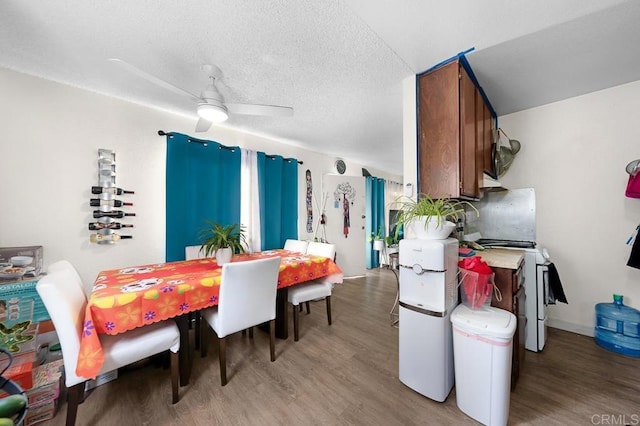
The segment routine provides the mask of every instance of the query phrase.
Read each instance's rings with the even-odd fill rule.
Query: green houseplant
[[[410,198],[402,198],[396,201],[399,205],[398,225],[402,224],[411,233],[418,238],[435,239],[444,239],[448,237],[460,217],[464,215],[465,211],[465,207],[469,207],[478,214],[477,210],[471,203],[448,198],[443,198],[435,199],[426,194],[420,194],[417,201]],[[395,239],[398,239],[399,225],[396,229]]]
[[[236,224],[223,225],[217,222],[206,221],[206,226],[200,230],[199,236],[202,242],[201,250],[207,258],[214,254],[218,264],[223,264],[229,262],[234,253],[245,253],[246,239],[245,232],[243,226]]]
[[[373,249],[376,250],[382,250],[384,246],[383,243],[385,239],[384,231],[383,227],[379,227],[378,231],[376,232],[371,232],[371,234],[367,239],[368,242],[373,242]]]

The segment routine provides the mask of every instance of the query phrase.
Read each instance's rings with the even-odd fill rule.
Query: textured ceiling
[[[329,155],[347,158],[392,173],[402,174],[402,80],[470,47],[477,49],[468,56],[495,109],[502,114],[629,81],[640,79],[640,66],[637,61],[638,32],[632,24],[640,19],[639,2],[616,0],[545,0],[533,2],[522,0],[462,0],[446,2],[431,0],[402,0],[394,2],[354,0],[325,0],[314,2],[290,0],[203,0],[179,1],[3,0],[0,4],[0,67],[6,68],[192,117],[196,123],[195,102],[123,71],[106,58],[117,57],[192,93],[199,93],[208,81],[200,66],[212,62],[222,69],[223,77],[219,89],[227,101],[292,106],[296,112],[290,119],[233,115],[224,125],[271,137]],[[612,70],[622,54],[624,61]]]

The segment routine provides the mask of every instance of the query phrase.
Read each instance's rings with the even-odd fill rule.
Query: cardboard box
[[[34,271],[30,272],[31,277],[40,275],[43,265],[43,246],[26,246],[24,247],[0,247],[0,262],[10,262],[11,257],[16,256],[29,256],[33,258],[33,262],[26,266],[35,268]]]
[[[24,390],[32,389],[33,385],[33,361],[29,361],[18,364],[13,363],[4,373],[4,377],[8,378],[14,382]],[[34,359],[35,357],[35,350],[34,352]]]
[[[33,368],[33,387],[26,392],[30,406],[34,406],[43,404],[52,401],[58,397],[60,392],[62,379],[63,360],[57,360]]]
[[[9,281],[4,280],[0,280],[0,322],[5,323],[11,321],[16,322],[16,319],[9,319],[16,314],[15,308],[13,312],[11,307],[15,304],[21,306],[25,301],[33,303],[31,319],[34,323],[46,321],[51,319],[40,297],[37,292],[36,287],[39,277],[34,278]],[[24,312],[17,312],[22,317]]]
[[[48,401],[35,405],[30,405],[25,418],[24,423],[23,421],[24,426],[29,426],[53,419],[56,415],[58,402],[58,398]]]

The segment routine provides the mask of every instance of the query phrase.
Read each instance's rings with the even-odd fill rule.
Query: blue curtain
[[[166,178],[166,261],[176,261],[185,259],[185,246],[202,244],[197,235],[207,220],[219,222],[223,225],[240,223],[240,176],[241,154],[239,148],[229,148],[212,141],[200,141],[178,133],[170,133],[167,137]]]
[[[381,228],[384,234],[385,227],[384,212],[385,201],[384,196],[384,189],[385,183],[384,179],[368,176],[366,179],[366,230],[367,236],[371,236],[375,231],[376,235]],[[375,268],[379,266],[379,252],[373,249],[373,242],[367,242],[366,258],[367,268]]]
[[[298,239],[298,231],[297,227],[298,217],[298,162],[294,159],[286,159],[277,155],[267,155],[262,152],[258,152],[258,173],[261,226],[261,249],[265,250],[283,247],[287,238]]]

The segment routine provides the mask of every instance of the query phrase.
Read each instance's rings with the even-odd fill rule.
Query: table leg
[[[288,339],[288,290],[286,287],[277,290],[276,307],[275,332],[276,337],[283,339]]]
[[[275,333],[275,336],[280,339],[288,339],[288,289],[285,287],[277,290],[276,303]],[[270,332],[269,327],[269,321],[259,325],[258,328],[263,331]]]
[[[191,365],[191,358],[189,340],[189,315],[185,315],[175,316],[175,320],[180,332],[180,349],[179,354],[180,376],[180,385],[185,386],[189,384]]]
[[[398,272],[393,268],[389,269],[392,271],[396,279],[397,289],[396,297],[390,313],[391,326],[398,328],[399,318],[399,313],[395,312],[398,308],[399,302],[399,279]]]

